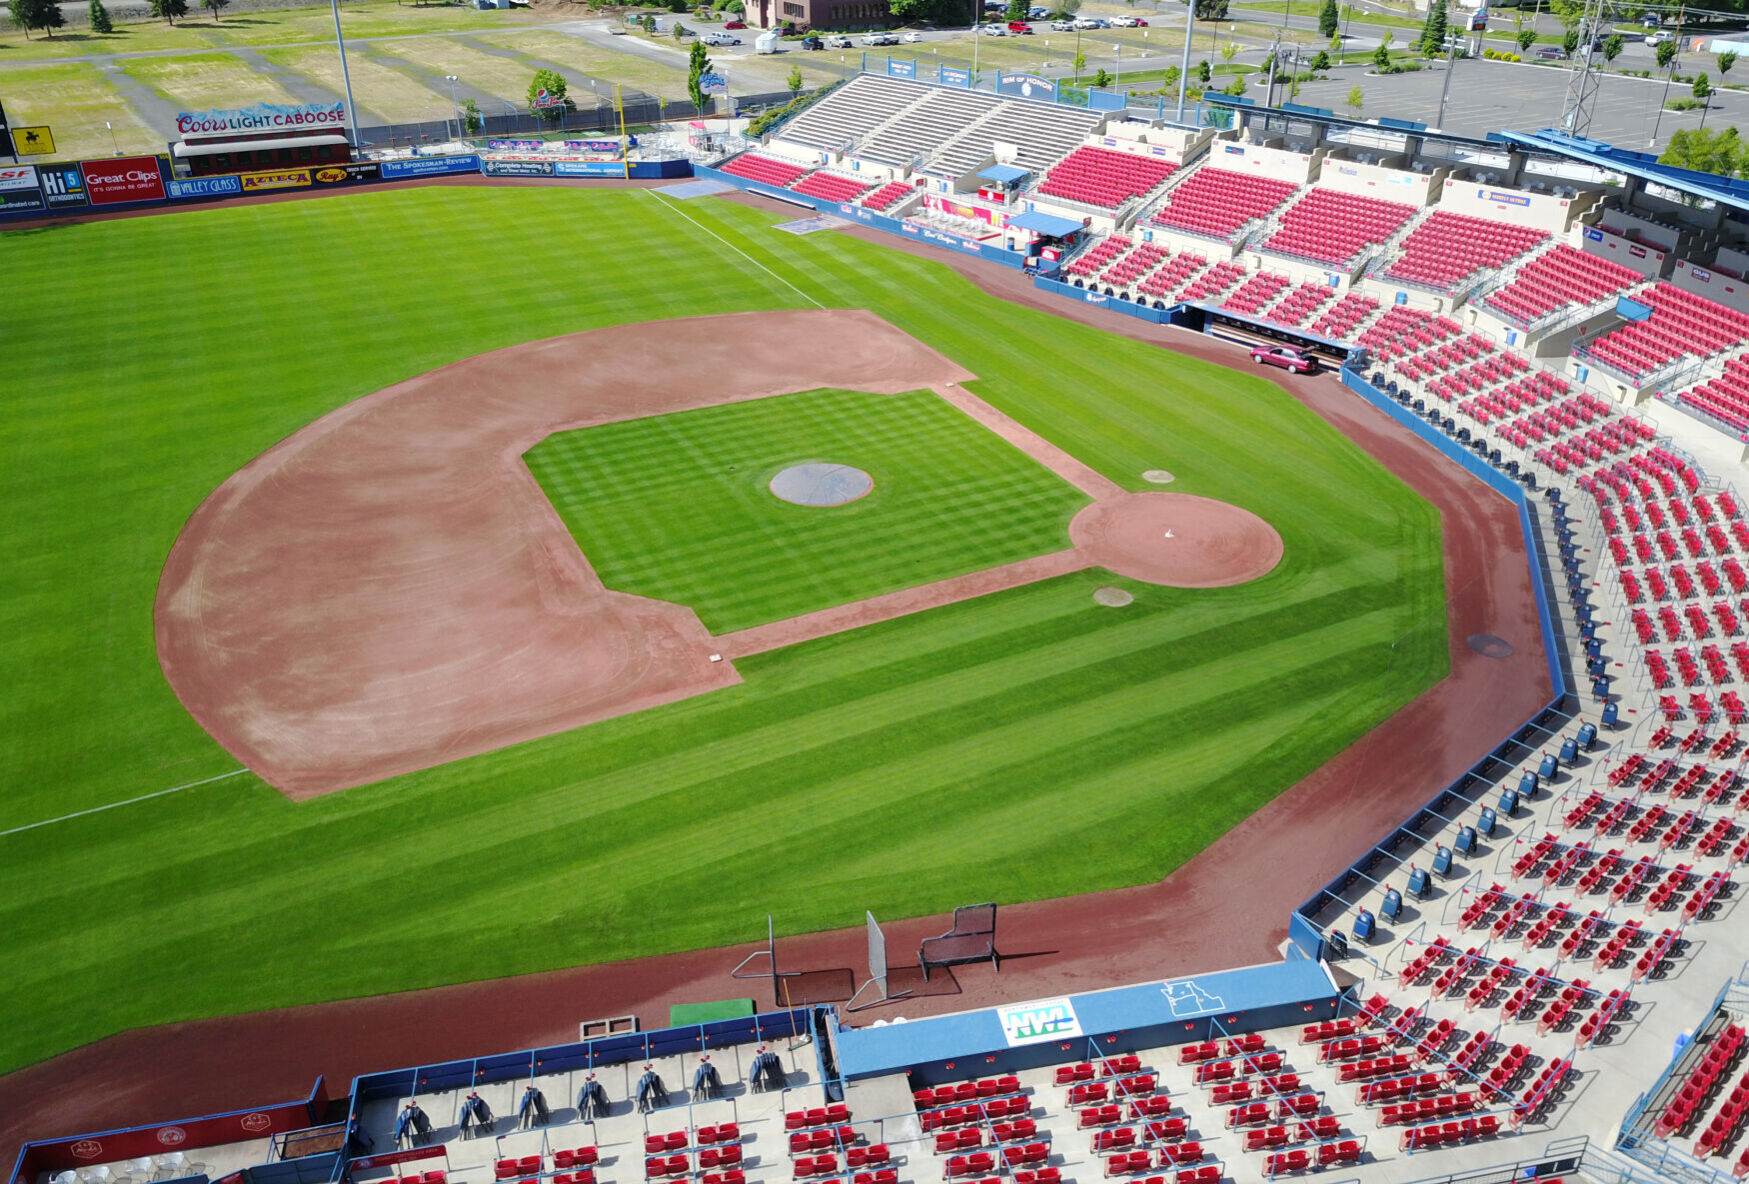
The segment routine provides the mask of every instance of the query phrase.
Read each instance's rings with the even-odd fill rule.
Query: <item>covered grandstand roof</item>
[[[1554,153],[1604,169],[1675,188],[1738,210],[1749,211],[1749,182],[1659,163],[1657,158],[1651,154],[1617,147],[1606,142],[1573,136],[1557,129],[1544,129],[1531,133],[1506,131],[1500,134],[1505,141],[1525,149]]]
[[[1062,237],[1086,229],[1081,221],[1040,212],[1032,211],[1016,216],[1010,220],[1009,225],[1014,228],[1034,231],[1040,234],[1052,237]]]
[[[980,171],[977,175],[981,178],[1005,184],[1024,180],[1032,171],[1018,166],[997,164]]]

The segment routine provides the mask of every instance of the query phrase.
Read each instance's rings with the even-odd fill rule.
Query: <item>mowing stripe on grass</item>
[[[767,274],[778,280],[817,307],[824,309],[825,305],[747,253],[704,225],[682,210],[671,201],[662,197],[655,190],[645,190],[660,204],[706,233]]]

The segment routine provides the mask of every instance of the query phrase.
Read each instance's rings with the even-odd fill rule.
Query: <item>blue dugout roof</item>
[[[1505,142],[1533,151],[1552,152],[1605,169],[1679,189],[1741,211],[1749,211],[1749,182],[1659,163],[1656,157],[1648,153],[1619,148],[1606,142],[1577,137],[1553,128],[1529,133],[1508,131],[1498,134]]]
[[[978,173],[978,177],[1004,184],[1022,180],[1030,175],[1030,170],[1016,166],[998,164],[985,169]]]
[[[1014,217],[1010,220],[1009,225],[1014,228],[1033,231],[1043,235],[1054,237],[1063,237],[1086,228],[1081,221],[1035,211],[1030,211]]]

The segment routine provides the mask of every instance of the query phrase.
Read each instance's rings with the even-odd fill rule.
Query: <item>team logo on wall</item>
[[[263,1112],[254,1112],[243,1117],[240,1122],[242,1129],[252,1132],[258,1132],[267,1129],[272,1123],[270,1116]]]
[[[102,1144],[96,1140],[85,1139],[74,1143],[69,1149],[70,1153],[74,1158],[84,1160],[95,1160],[101,1158],[103,1151]]]
[[[165,1146],[176,1146],[185,1142],[188,1136],[183,1128],[172,1126],[159,1129],[156,1136],[158,1141]]]
[[[1066,998],[1055,998],[997,1008],[1006,1043],[1011,1047],[1062,1038],[1079,1037],[1082,1031],[1071,1002]]]

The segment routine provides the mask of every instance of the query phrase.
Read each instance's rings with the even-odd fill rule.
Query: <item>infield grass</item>
[[[152,606],[164,558],[190,512],[235,470],[318,416],[394,381],[489,349],[612,323],[818,304],[872,310],[979,376],[968,388],[1129,489],[1152,467],[1178,474],[1174,490],[1234,501],[1271,521],[1286,542],[1284,562],[1266,578],[1226,590],[1173,590],[1083,572],[741,660],[741,686],[295,806],[249,774],[0,837],[0,978],[7,986],[0,1069],[9,1069],[128,1026],[501,975],[752,938],[768,910],[787,933],[936,911],[976,898],[1006,902],[1158,879],[1442,675],[1447,663],[1437,512],[1269,381],[991,299],[941,263],[838,234],[781,235],[768,214],[716,198],[680,203],[637,190],[437,187],[365,192],[0,234],[0,267],[18,292],[0,348],[9,399],[0,439],[0,545],[11,561],[0,589],[0,832],[132,799],[237,768],[177,704],[154,658]],[[1090,594],[1104,582],[1136,593],[1127,609],[1098,608]]]
[[[719,634],[1068,548],[1068,520],[1091,500],[930,391],[892,396],[821,390],[599,426],[553,435],[525,455],[527,463],[607,587],[693,607],[706,627]],[[867,471],[875,483],[866,497],[832,508],[791,505],[771,494],[767,483],[783,468],[811,461],[846,463]]]

